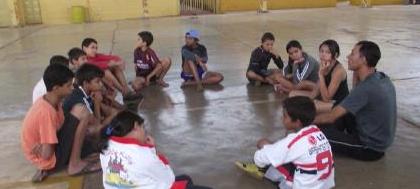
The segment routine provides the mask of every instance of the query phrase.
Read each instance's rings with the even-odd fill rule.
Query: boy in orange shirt
[[[50,173],[67,165],[66,157],[72,153],[72,141],[68,140],[69,135],[68,127],[62,127],[64,120],[64,115],[61,103],[64,98],[72,92],[73,88],[73,83],[74,73],[68,68],[61,65],[51,65],[46,68],[43,77],[47,90],[47,94],[37,99],[29,110],[24,119],[21,134],[21,145],[25,156],[32,164],[36,166],[38,170],[32,179],[33,182],[40,182]],[[71,165],[67,169],[77,170],[79,173],[85,170],[91,171],[98,170],[98,166],[94,167],[86,161],[81,160],[80,156],[69,160]],[[75,140],[79,140],[85,131],[85,128],[78,128],[78,132],[74,133]]]

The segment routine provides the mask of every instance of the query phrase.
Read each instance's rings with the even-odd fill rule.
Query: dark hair
[[[50,60],[49,66],[50,65],[57,64],[68,67],[69,65],[69,60],[65,57],[61,55],[55,55],[51,57]]]
[[[294,96],[296,97],[291,97],[284,100],[283,105],[283,110],[287,112],[287,114],[291,117],[292,121],[296,121],[298,120],[302,123],[302,127],[308,126],[311,125],[315,118],[316,114],[316,109],[315,105],[312,100],[308,97],[302,96]]]
[[[127,110],[122,110],[124,111],[119,112],[112,120],[110,124],[101,129],[100,134],[101,135],[100,140],[98,144],[98,146],[101,152],[103,152],[107,149],[108,145],[109,138],[113,136],[122,137],[126,135],[132,131],[134,127],[136,122],[140,125],[144,124],[144,120],[142,117],[135,113],[131,111]]]
[[[143,41],[145,42],[148,47],[153,43],[153,36],[151,32],[147,31],[141,31],[143,32],[139,32],[138,35],[142,40]]]
[[[292,40],[288,42],[286,46],[286,51],[288,52],[290,48],[295,47],[295,48],[302,49],[302,47],[300,43],[296,40]]]
[[[262,44],[263,43],[268,40],[270,40],[274,41],[275,39],[274,35],[270,32],[265,32],[267,33],[264,33],[261,39]]]
[[[56,86],[62,86],[74,78],[74,73],[67,67],[60,64],[50,64],[45,70],[43,76],[43,80],[45,84],[46,88],[48,92],[52,91],[53,87]]]
[[[97,43],[97,41],[95,39],[91,38],[85,38],[82,42],[82,49],[83,47],[87,47],[92,43],[98,44]]]
[[[68,53],[69,60],[72,62],[74,60],[78,60],[81,56],[85,56],[86,54],[82,49],[75,47],[71,49],[70,49]]]
[[[75,75],[76,75],[77,84],[80,86],[82,86],[85,81],[88,82],[96,78],[101,78],[104,76],[104,72],[98,67],[94,65],[90,64],[83,64],[77,71]]]
[[[381,57],[381,54],[379,46],[375,43],[371,41],[360,41],[355,45],[359,45],[360,47],[359,51],[366,59],[367,63],[369,67],[376,67],[377,64]]]
[[[339,57],[340,55],[340,51],[338,43],[335,40],[329,39],[327,40],[326,40],[320,44],[319,48],[320,50],[322,46],[325,45],[327,46],[331,53],[333,58],[335,59]]]

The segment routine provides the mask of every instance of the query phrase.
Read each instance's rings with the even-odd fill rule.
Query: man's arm
[[[335,122],[337,119],[341,117],[347,113],[347,110],[342,107],[343,106],[338,105],[337,106],[333,108],[330,112],[318,115],[316,117],[314,121],[314,123],[318,125],[321,124],[327,124]]]

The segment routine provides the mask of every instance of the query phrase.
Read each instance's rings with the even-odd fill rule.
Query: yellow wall
[[[0,1],[0,27],[7,26],[11,25],[11,19],[9,6],[7,1]]]
[[[71,5],[69,0],[39,0],[41,12],[42,22],[44,24],[55,24],[70,23],[70,9]]]
[[[168,16],[179,15],[179,11],[178,0],[147,0],[148,4],[147,8],[148,12],[145,14],[143,10],[143,0],[39,0],[42,14],[42,19],[44,24],[58,24],[71,23],[71,6],[82,6],[87,7],[87,19],[91,21],[100,21],[124,19],[135,18],[139,18],[145,16],[151,17],[162,16]]]
[[[90,18],[92,21],[113,20],[132,18],[137,18],[141,16],[141,0],[90,0],[89,9]]]
[[[268,8],[271,9],[275,9],[298,8],[306,8],[327,7],[335,7],[337,1],[335,0],[268,0]],[[257,0],[220,0],[220,7],[222,12],[229,11],[234,11],[253,10],[257,10],[259,6],[259,4]]]
[[[16,0],[0,0],[0,27],[4,27],[8,26],[17,25],[17,19],[15,15],[14,2]]]
[[[148,0],[148,8],[149,12],[148,16],[152,17],[163,16],[175,16],[180,14],[179,5],[179,0]]]
[[[397,4],[401,4],[404,2],[401,0],[370,0],[373,6],[374,5],[386,5]],[[350,3],[353,5],[361,5],[361,0],[350,0]]]

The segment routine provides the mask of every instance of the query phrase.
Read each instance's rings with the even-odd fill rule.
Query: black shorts
[[[76,131],[78,125],[80,121],[70,113],[65,116],[64,123],[60,129],[57,133],[58,143],[55,147],[55,155],[56,159],[55,170],[63,169],[68,165],[72,149]],[[81,152],[81,158],[87,157],[88,155],[99,152],[94,139],[90,139],[86,137],[84,141],[83,146]]]
[[[384,152],[377,151],[370,148],[363,143],[360,139],[358,132],[356,128],[356,122],[355,118],[352,114],[348,113],[342,117],[337,120],[334,124],[329,124],[321,125],[320,128],[324,134],[327,138],[332,148],[333,152],[339,154],[347,156],[358,160],[367,161],[375,161],[380,159],[384,156]]]

